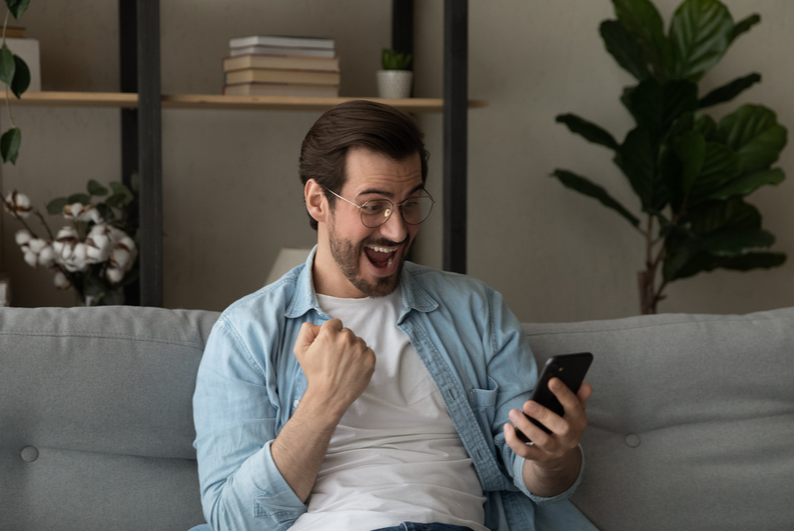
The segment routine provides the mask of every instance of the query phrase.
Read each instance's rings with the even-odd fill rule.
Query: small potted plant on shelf
[[[136,235],[137,231],[137,186],[133,181],[132,191],[122,183],[110,182],[111,191],[92,179],[88,184],[88,192],[54,199],[46,206],[50,215],[62,214],[69,223],[54,235],[41,213],[33,206],[27,196],[14,190],[5,197],[0,196],[5,210],[24,226],[16,234],[15,240],[23,253],[24,259],[31,267],[50,269],[54,274],[54,285],[60,289],[75,289],[79,306],[122,305],[125,300],[123,288],[136,280],[138,275]],[[26,221],[32,214],[37,217],[47,235],[39,235]]]
[[[379,98],[396,99],[410,98],[413,76],[413,72],[409,69],[412,61],[412,54],[406,54],[390,49],[383,49],[382,56],[382,70],[377,72],[377,78],[379,94]]]

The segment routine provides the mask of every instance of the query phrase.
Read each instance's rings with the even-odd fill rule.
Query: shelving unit
[[[47,92],[23,95],[21,100],[11,102],[17,105],[116,107],[122,111],[122,181],[129,184],[133,172],[140,176],[140,289],[134,295],[127,291],[129,302],[146,306],[163,306],[162,188],[161,113],[162,108],[248,110],[301,110],[324,111],[342,102],[357,99],[380,101],[412,113],[443,113],[443,179],[444,193],[443,230],[443,269],[461,273],[466,273],[467,163],[467,113],[470,108],[486,107],[487,101],[468,99],[468,0],[444,0],[444,86],[442,99],[413,98],[404,100],[369,98],[296,98],[206,95],[162,95],[160,81],[160,39],[159,0],[119,0],[120,54],[121,92],[115,93]],[[413,53],[413,0],[392,0],[392,49],[406,53]]]
[[[435,113],[444,111],[444,100],[439,98],[384,99],[378,98],[319,98],[297,97],[207,95],[183,94],[165,95],[161,96],[161,108],[236,110],[293,110],[325,111],[346,101],[363,99],[387,104],[411,113]],[[26,106],[93,107],[138,108],[139,104],[138,95],[133,93],[40,92],[23,94],[21,100],[13,96],[9,99],[12,105]],[[485,107],[489,104],[484,100],[471,100],[467,103],[469,108]],[[0,104],[5,104],[5,94],[0,92]]]

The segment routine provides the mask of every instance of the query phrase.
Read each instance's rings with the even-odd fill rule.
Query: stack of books
[[[336,55],[334,40],[328,38],[281,36],[253,36],[230,39],[230,55],[222,60],[226,79],[222,94],[229,95],[298,96],[309,97],[338,97],[340,78],[339,59]]]

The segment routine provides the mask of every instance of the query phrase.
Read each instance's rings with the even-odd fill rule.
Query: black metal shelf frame
[[[128,303],[159,307],[163,306],[163,232],[160,37],[159,0],[119,0],[120,54],[121,92],[138,92],[139,100],[138,109],[121,109],[122,167],[122,180],[129,185],[135,172],[139,174],[140,270],[139,286],[127,292]],[[443,269],[466,274],[467,199],[468,0],[444,0],[443,176]],[[392,47],[399,51],[413,53],[413,0],[392,0]]]

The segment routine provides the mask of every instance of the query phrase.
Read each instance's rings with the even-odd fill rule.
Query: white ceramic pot
[[[380,98],[397,99],[410,98],[413,76],[413,71],[395,70],[379,70],[377,74],[378,89]]]

